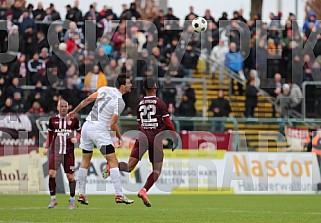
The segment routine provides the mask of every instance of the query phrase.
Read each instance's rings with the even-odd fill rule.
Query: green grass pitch
[[[45,195],[1,195],[0,212],[0,222],[18,222],[22,223],[35,222],[74,222],[78,223],[105,222],[125,222],[129,223],[140,222],[220,222],[242,222],[246,223],[251,222],[283,223],[304,222],[321,222],[321,196],[317,195],[263,195],[261,196],[255,195],[168,195],[159,196],[153,195],[149,196],[153,206],[150,208],[145,207],[140,199],[132,194],[127,197],[135,199],[135,203],[132,205],[118,204],[114,203],[113,196],[87,196],[90,203],[88,206],[79,205],[75,210],[67,210],[68,200],[68,195],[58,195],[57,197],[59,204],[53,209],[49,210],[47,207],[50,197]]]

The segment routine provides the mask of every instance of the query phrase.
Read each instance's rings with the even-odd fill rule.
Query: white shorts
[[[109,131],[107,130],[104,131],[100,126],[99,128],[99,122],[98,124],[88,121],[87,121],[82,125],[80,144],[80,148],[87,151],[92,151],[95,146],[99,149],[104,145],[113,145],[113,143]]]

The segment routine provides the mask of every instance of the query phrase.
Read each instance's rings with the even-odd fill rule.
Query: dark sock
[[[56,185],[55,178],[49,177],[49,185],[50,195],[53,196],[56,194]]]
[[[69,181],[70,195],[72,197],[76,196],[75,195],[76,181],[74,180],[70,182]]]
[[[159,176],[159,174],[155,172],[152,172],[147,179],[146,183],[145,183],[144,187],[146,190],[146,192],[150,189],[157,180]]]
[[[128,164],[124,162],[119,162],[119,166],[118,164],[119,168],[120,171],[129,172],[128,168]]]

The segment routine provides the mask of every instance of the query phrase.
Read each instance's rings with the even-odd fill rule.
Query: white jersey
[[[124,109],[125,108],[125,104],[122,98],[122,94],[120,93],[118,89],[111,87],[102,87],[97,90],[98,95],[94,105],[91,111],[87,117],[86,120],[94,123],[99,125],[100,128],[104,130],[109,130],[110,126],[110,122],[113,115],[115,114],[120,115]]]

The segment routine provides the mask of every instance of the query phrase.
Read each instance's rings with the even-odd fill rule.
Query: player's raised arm
[[[117,114],[113,114],[113,115],[110,122],[110,128],[111,130],[116,132],[116,136],[119,140],[120,142],[121,140],[121,134],[118,127],[118,122],[119,116]]]
[[[70,115],[74,115],[74,114],[79,112],[80,110],[96,100],[98,96],[98,92],[95,92],[93,93],[79,103],[77,107],[72,111],[68,114]]]

